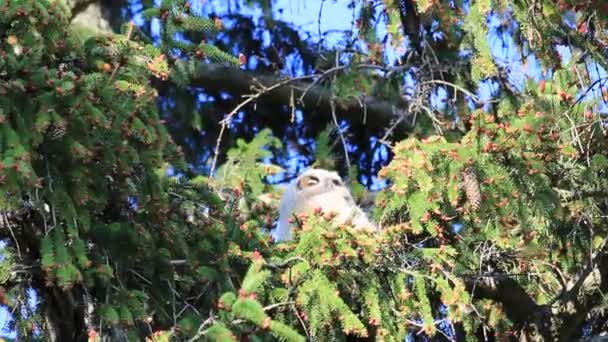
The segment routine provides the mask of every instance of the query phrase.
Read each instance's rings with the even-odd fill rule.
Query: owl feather
[[[276,241],[284,241],[292,239],[292,231],[294,227],[290,220],[293,215],[308,214],[319,208],[324,213],[332,212],[336,214],[333,220],[335,224],[343,224],[349,221],[356,228],[377,228],[374,224],[370,222],[366,215],[356,204],[349,190],[345,185],[339,175],[335,172],[322,169],[309,169],[303,173],[287,188],[282,197],[279,209],[279,225],[275,233]]]

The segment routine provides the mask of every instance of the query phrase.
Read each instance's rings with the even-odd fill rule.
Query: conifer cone
[[[66,125],[59,125],[51,124],[48,129],[47,132],[48,137],[52,140],[58,140],[62,138],[66,134],[67,130],[65,126]]]
[[[463,185],[467,198],[471,205],[474,210],[478,210],[481,204],[482,199],[479,185],[475,171],[474,167],[469,167],[464,170],[463,177]]]

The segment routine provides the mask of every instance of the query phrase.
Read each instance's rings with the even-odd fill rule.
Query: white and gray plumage
[[[275,233],[275,238],[278,242],[292,239],[292,226],[289,222],[293,214],[309,214],[318,207],[323,213],[335,213],[336,215],[333,220],[336,224],[342,224],[350,220],[355,228],[369,228],[376,229],[375,225],[369,221],[366,215],[355,203],[350,192],[336,172],[319,169],[309,169],[300,175],[286,190],[281,200],[279,211],[279,225]]]

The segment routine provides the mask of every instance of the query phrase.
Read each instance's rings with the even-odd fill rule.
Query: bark
[[[267,88],[284,80],[271,73],[250,72],[217,64],[203,64],[190,82],[190,86],[203,88],[210,91],[220,91],[227,92],[234,96],[256,94],[255,88],[259,88],[260,83]],[[392,103],[372,97],[364,97],[359,100],[355,99],[350,99],[344,102],[337,102],[336,111],[337,117],[347,119],[353,124],[363,124],[373,129],[384,130],[399,118],[408,114],[403,103]],[[331,115],[331,91],[327,87],[317,84],[311,86],[311,82],[296,81],[264,94],[257,101],[278,106],[287,106],[294,101],[298,107],[302,107],[306,110],[314,110]],[[395,132],[405,132],[410,129],[407,120],[402,120],[395,128]],[[306,95],[302,98],[302,103],[296,103],[305,91]]]
[[[556,327],[555,332],[563,341],[572,340],[578,336],[581,332],[581,327],[585,322],[588,315],[593,309],[602,304],[605,295],[608,291],[608,240],[606,240],[603,245],[581,273],[577,280],[569,284],[567,290],[562,294],[551,308],[551,312],[556,321],[555,323]]]
[[[40,293],[44,310],[44,317],[48,327],[47,332],[48,332],[50,341],[84,341],[87,331],[84,320],[84,306],[78,303],[79,293],[78,289],[64,291],[59,288],[54,286],[49,288],[42,286]]]
[[[71,23],[85,27],[97,34],[108,34],[113,32],[108,18],[108,14],[99,0],[68,0],[67,3],[71,10]]]
[[[469,291],[475,298],[484,299],[490,299],[501,303],[508,317],[516,324],[524,324],[535,311],[538,310],[538,306],[519,284],[511,278],[505,277],[484,276],[467,279],[465,281]]]
[[[501,303],[506,314],[513,323],[520,327],[520,341],[575,341],[582,333],[583,327],[590,312],[601,304],[604,299],[604,294],[608,292],[608,239],[590,260],[575,281],[571,282],[563,293],[548,305],[538,305],[515,280],[508,277],[472,277],[464,280],[468,289],[474,298],[483,299],[488,299]]]
[[[420,17],[416,9],[416,5],[414,1],[408,0],[400,0],[399,2],[400,14],[401,22],[404,35],[409,38],[411,42],[411,46],[416,50],[419,55],[421,54],[420,37],[421,32],[420,21]]]

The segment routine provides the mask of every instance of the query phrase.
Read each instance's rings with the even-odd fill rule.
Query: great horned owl
[[[299,176],[294,183],[289,185],[281,200],[279,211],[279,225],[275,234],[276,241],[281,241],[290,240],[292,236],[291,230],[292,226],[289,221],[293,214],[310,214],[315,208],[319,208],[325,213],[335,212],[334,222],[338,224],[342,224],[349,220],[351,221],[353,226],[357,228],[369,228],[376,229],[375,225],[370,222],[365,214],[356,204],[348,190],[339,175],[335,172],[322,169],[309,169]]]

